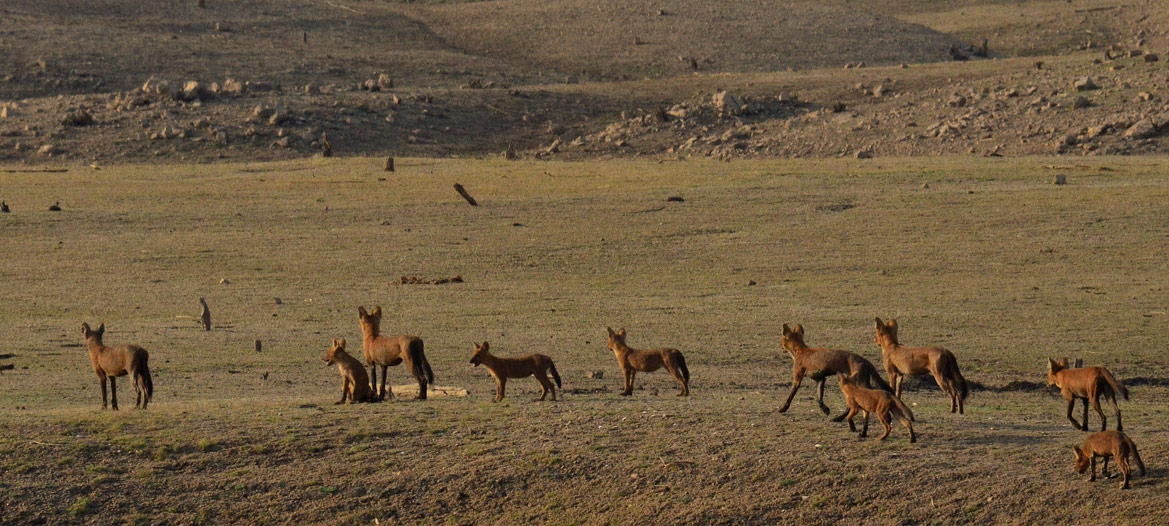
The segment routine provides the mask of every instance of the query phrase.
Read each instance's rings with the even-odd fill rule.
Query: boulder
[[[740,115],[745,111],[746,107],[742,100],[729,92],[722,90],[713,95],[712,102],[716,109],[722,113],[729,115]]]
[[[1091,90],[1098,89],[1098,87],[1090,77],[1086,76],[1083,76],[1078,78],[1073,81],[1073,88],[1077,91],[1086,91]]]

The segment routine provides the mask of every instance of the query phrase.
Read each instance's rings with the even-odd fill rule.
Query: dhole
[[[1098,399],[1103,396],[1109,401],[1116,413],[1117,431],[1123,430],[1120,410],[1116,401],[1117,392],[1128,400],[1128,390],[1116,380],[1108,370],[1102,367],[1069,368],[1067,358],[1062,358],[1058,360],[1049,359],[1048,386],[1058,386],[1066,402],[1066,416],[1073,426],[1084,431],[1088,431],[1088,408],[1089,400],[1101,419],[1101,431],[1106,430],[1107,421]],[[1084,404],[1082,426],[1072,415],[1076,399],[1082,399]]]
[[[885,440],[891,431],[891,417],[895,417],[906,427],[910,434],[910,443],[916,442],[916,436],[912,426],[913,414],[900,399],[887,391],[868,389],[861,386],[857,376],[846,376],[842,374],[838,374],[841,390],[845,397],[848,408],[848,412],[832,419],[837,422],[847,419],[851,431],[857,431],[852,419],[858,411],[864,411],[864,421],[859,437],[866,437],[870,415],[874,413],[884,427],[884,433],[878,440]]]
[[[690,375],[683,354],[677,349],[667,348],[648,350],[635,350],[626,345],[626,334],[623,328],[615,332],[607,327],[608,337],[607,346],[615,355],[623,371],[625,388],[621,396],[628,396],[632,394],[634,379],[637,372],[652,372],[665,367],[681,386],[681,391],[677,396],[688,396]]]
[[[875,318],[876,326],[875,342],[881,348],[884,367],[894,388],[894,395],[900,398],[906,376],[932,374],[939,387],[951,398],[951,413],[964,414],[964,401],[968,395],[968,387],[954,356],[949,350],[939,347],[907,347],[899,344],[897,332],[898,327],[896,320],[891,319],[883,323],[880,318]]]
[[[393,396],[392,391],[386,389],[386,371],[388,367],[404,363],[414,376],[419,386],[419,392],[416,399],[427,399],[427,385],[434,382],[434,376],[430,365],[424,354],[422,340],[416,336],[402,335],[380,336],[380,324],[382,313],[380,306],[376,306],[370,314],[363,307],[359,307],[359,320],[363,336],[363,355],[366,362],[370,367],[371,387],[380,399]],[[382,374],[380,390],[377,389],[377,368],[380,364]]]
[[[892,388],[882,379],[873,364],[863,357],[847,351],[821,348],[810,348],[804,342],[804,329],[797,323],[793,329],[784,323],[781,341],[781,346],[793,357],[793,384],[786,401],[779,412],[785,412],[789,407],[804,377],[809,375],[818,385],[818,396],[817,401],[822,412],[826,415],[830,414],[830,409],[824,404],[823,399],[826,378],[836,374],[857,375],[861,382],[871,387],[875,384],[882,389],[892,392]]]
[[[1101,431],[1088,436],[1085,441],[1082,449],[1077,446],[1072,446],[1076,459],[1076,468],[1079,473],[1083,473],[1091,466],[1091,475],[1088,481],[1096,481],[1096,457],[1104,457],[1102,474],[1108,478],[1108,461],[1110,457],[1115,458],[1123,476],[1123,481],[1121,489],[1128,489],[1131,469],[1127,458],[1131,455],[1140,469],[1140,473],[1143,477],[1146,471],[1135,444],[1127,435],[1119,431]]]
[[[370,402],[379,401],[373,393],[369,378],[360,362],[345,352],[346,339],[334,339],[332,347],[327,351],[324,360],[327,365],[337,365],[343,380],[342,398],[335,405],[343,404],[347,398],[351,403]]]
[[[108,377],[113,410],[118,410],[115,377],[130,374],[137,394],[136,406],[145,409],[152,398],[153,390],[152,378],[148,365],[148,352],[141,347],[134,345],[124,345],[113,347],[103,346],[104,323],[93,331],[87,323],[83,323],[82,328],[94,370],[98,377],[103,399],[102,409],[107,409],[107,396],[106,381]]]
[[[485,340],[482,345],[474,344],[474,349],[470,362],[473,366],[484,365],[495,378],[497,383],[496,395],[493,401],[498,402],[504,398],[505,386],[508,378],[524,378],[533,375],[542,387],[542,396],[537,400],[542,401],[551,392],[552,401],[556,401],[556,393],[551,381],[547,378],[549,372],[555,381],[557,389],[561,387],[561,379],[551,358],[542,354],[532,354],[516,358],[503,358],[492,355],[489,350],[489,343]]]

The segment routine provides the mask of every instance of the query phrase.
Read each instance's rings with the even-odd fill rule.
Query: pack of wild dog
[[[860,439],[867,436],[870,417],[875,416],[885,430],[877,440],[885,440],[891,433],[894,419],[907,429],[909,443],[917,443],[913,412],[902,400],[906,377],[930,375],[950,401],[950,413],[963,415],[970,388],[953,352],[940,346],[913,347],[900,344],[897,320],[875,318],[875,342],[881,352],[882,365],[891,382],[884,380],[876,366],[864,356],[850,351],[806,345],[804,326],[783,324],[779,346],[792,358],[792,385],[778,412],[787,412],[805,377],[816,383],[816,403],[826,416],[832,412],[824,402],[825,384],[835,376],[845,401],[845,409],[831,421],[847,421],[851,433],[858,430],[853,418],[861,416]],[[1088,431],[1088,405],[1099,415],[1101,431],[1087,437],[1082,446],[1073,446],[1079,473],[1092,469],[1090,480],[1096,480],[1096,458],[1104,458],[1103,473],[1108,476],[1108,460],[1114,460],[1123,478],[1122,488],[1130,488],[1130,457],[1144,475],[1145,468],[1133,440],[1124,433],[1117,395],[1128,401],[1129,391],[1105,367],[1070,367],[1067,358],[1049,359],[1047,385],[1058,388],[1066,403],[1066,417],[1077,430]],[[370,311],[358,306],[358,323],[362,337],[362,360],[348,354],[344,337],[334,339],[324,358],[325,365],[336,365],[341,376],[342,396],[335,404],[375,402],[394,397],[387,385],[387,369],[402,363],[418,384],[416,399],[425,400],[435,378],[420,337],[406,334],[381,335],[382,309],[377,305]],[[153,383],[146,350],[136,345],[104,346],[104,323],[93,329],[83,322],[82,331],[102,393],[102,408],[118,409],[116,377],[130,375],[137,394],[136,406],[145,409],[153,397]],[[679,384],[678,396],[690,396],[691,374],[682,351],[674,348],[635,349],[626,344],[626,330],[607,328],[607,349],[612,352],[623,375],[622,396],[632,396],[637,372],[649,373],[663,369]],[[495,403],[504,400],[507,379],[534,377],[542,390],[538,401],[555,400],[563,382],[551,357],[537,353],[514,357],[495,356],[486,341],[474,344],[470,360],[472,367],[484,366],[495,380]],[[1108,420],[1100,404],[1101,397],[1113,407],[1117,429],[1107,430]],[[1084,404],[1081,421],[1072,414],[1077,400]],[[112,404],[107,405],[107,381]]]

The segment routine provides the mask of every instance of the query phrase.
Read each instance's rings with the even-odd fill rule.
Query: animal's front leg
[[[344,403],[348,395],[349,387],[349,380],[347,377],[343,377],[342,398],[333,405],[340,405]]]
[[[871,413],[867,410],[864,410],[863,424],[862,429],[859,435],[860,439],[861,438],[867,437],[867,433],[869,426],[869,421]]]
[[[625,388],[621,395],[626,396],[632,396],[633,384],[635,375],[635,371],[630,368],[624,369],[625,379]]]
[[[378,392],[377,383],[377,364],[373,363],[369,364],[370,374],[370,389],[374,394],[374,395],[379,397],[383,397],[383,394]]]
[[[116,391],[116,385],[114,376],[109,376],[108,379],[109,379],[111,395],[111,404],[114,411],[118,410],[118,405]]]
[[[1108,465],[1110,458],[1109,456],[1104,456],[1103,460],[1101,472],[1101,476],[1105,478],[1114,478],[1110,475]]]
[[[383,400],[387,398],[391,399],[393,398],[392,387],[388,388],[386,387],[387,379],[388,373],[387,375],[388,366],[383,365],[381,371],[382,374],[381,379],[381,396]]]
[[[818,397],[817,401],[820,409],[826,416],[831,414],[829,407],[824,404],[823,399],[826,379],[822,379],[817,381],[818,385]]]
[[[1076,429],[1086,430],[1086,427],[1081,427],[1080,423],[1072,416],[1072,411],[1073,413],[1076,398],[1073,397],[1066,400],[1066,417],[1072,424]],[[1085,409],[1085,420],[1086,418],[1086,407]]]
[[[791,390],[783,406],[779,410],[780,413],[786,412],[788,409],[792,401],[802,382],[802,375],[797,372],[794,376]]]
[[[1090,462],[1090,466],[1091,472],[1089,481],[1096,481],[1096,457],[1093,453]]]

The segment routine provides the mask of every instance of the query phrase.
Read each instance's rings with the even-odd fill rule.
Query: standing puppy
[[[557,388],[561,388],[561,379],[551,358],[542,354],[532,354],[516,358],[508,358],[496,357],[489,352],[489,343],[485,341],[482,345],[474,344],[474,351],[470,361],[473,366],[484,365],[495,378],[497,383],[496,395],[493,401],[498,402],[503,399],[505,392],[505,385],[508,378],[524,378],[533,375],[542,387],[542,395],[538,400],[543,401],[550,392],[552,401],[556,401],[556,392],[548,378],[549,371],[554,380]]]
[[[688,384],[690,376],[683,354],[678,349],[667,348],[647,350],[638,350],[627,346],[625,342],[626,334],[623,328],[615,332],[607,326],[608,336],[607,346],[615,355],[624,372],[625,386],[622,396],[628,396],[632,394],[634,379],[637,372],[652,372],[665,367],[681,386],[678,396],[689,396]]]
[[[1073,445],[1073,450],[1076,456],[1076,467],[1078,472],[1082,474],[1090,467],[1092,472],[1089,481],[1096,481],[1096,457],[1104,457],[1102,473],[1106,478],[1108,475],[1108,458],[1115,458],[1123,476],[1122,489],[1128,489],[1131,470],[1128,459],[1131,454],[1140,470],[1140,474],[1144,477],[1146,470],[1134,443],[1125,433],[1118,431],[1100,431],[1087,437],[1082,448]]]
[[[153,392],[153,385],[148,363],[148,351],[136,345],[106,346],[101,342],[104,332],[104,322],[94,331],[87,323],[83,323],[82,328],[94,370],[98,377],[103,399],[102,409],[107,409],[107,394],[106,383],[107,377],[112,398],[112,410],[118,410],[115,377],[130,374],[137,394],[136,406],[145,409],[151,400]]]
[[[878,440],[885,440],[891,431],[891,417],[895,417],[906,427],[910,434],[910,443],[916,442],[916,435],[912,426],[913,415],[909,408],[904,405],[901,400],[889,392],[882,390],[867,389],[861,386],[857,375],[849,376],[838,374],[841,390],[845,397],[848,408],[848,412],[833,419],[838,422],[847,418],[851,432],[856,430],[852,418],[860,411],[864,412],[863,427],[858,437],[866,437],[870,415],[875,415],[884,427],[884,433]]]

